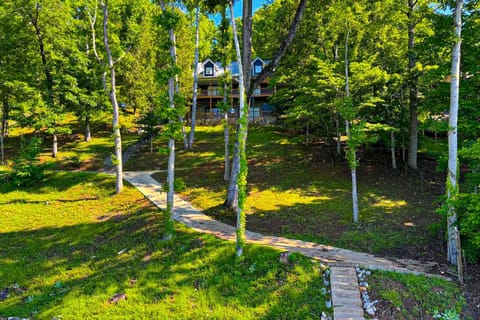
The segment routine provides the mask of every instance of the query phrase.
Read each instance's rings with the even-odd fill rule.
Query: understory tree
[[[168,122],[167,128],[162,134],[168,138],[168,146],[166,152],[168,154],[167,177],[167,206],[166,211],[169,218],[165,231],[164,240],[171,240],[174,235],[174,218],[175,214],[174,201],[174,179],[175,157],[175,139],[182,136],[181,133],[182,125],[181,121],[184,111],[183,104],[183,100],[179,92],[178,82],[179,68],[177,64],[177,59],[176,36],[175,31],[179,24],[179,18],[176,13],[174,5],[169,11],[162,0],[158,0],[162,13],[158,21],[161,27],[168,32],[168,39],[165,43],[167,44],[169,55],[166,65],[162,71],[162,74],[158,77],[160,81],[167,78],[168,84],[168,97],[162,94],[160,97],[160,107],[163,111],[164,117]]]
[[[463,0],[456,0],[454,24],[454,46],[452,52],[451,85],[449,121],[448,142],[448,161],[447,184],[447,203],[448,209],[447,224],[448,230],[447,253],[447,260],[452,264],[462,266],[460,242],[460,236],[457,224],[457,213],[452,200],[458,195],[458,147],[458,133],[457,129],[458,125],[459,93],[460,77],[460,67],[461,45],[462,16]],[[463,281],[461,272],[459,272],[460,281]]]

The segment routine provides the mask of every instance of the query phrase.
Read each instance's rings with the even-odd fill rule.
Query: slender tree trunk
[[[198,2],[197,3],[195,21],[196,26],[195,43],[194,66],[194,71],[193,94],[192,102],[191,121],[191,126],[188,144],[188,150],[192,151],[193,149],[194,136],[195,132],[196,120],[197,98],[198,94],[198,73],[199,51],[199,26],[200,6]]]
[[[448,227],[447,258],[450,263],[456,265],[461,265],[461,252],[458,251],[460,238],[457,226],[457,214],[454,206],[451,200],[458,191],[458,179],[457,175],[458,167],[458,159],[457,152],[458,148],[457,139],[457,129],[459,101],[460,68],[461,46],[462,10],[463,4],[463,0],[456,0],[454,27],[455,25],[455,43],[452,54],[451,85],[450,101],[449,124],[448,138],[449,148],[448,168],[447,195],[449,207],[449,211],[447,219]]]
[[[244,86],[246,94],[245,102],[250,103],[253,92],[252,88],[256,88],[270,75],[271,75],[280,62],[282,58],[291,44],[295,35],[306,7],[307,0],[300,0],[299,4],[296,11],[294,19],[290,27],[289,33],[275,55],[273,59],[262,71],[256,78],[251,81],[251,53],[252,11],[251,13],[252,4],[252,0],[243,0],[243,41],[242,45],[243,51],[242,53],[244,58],[242,67],[244,79]],[[237,191],[236,187],[237,181],[237,176],[239,169],[239,154],[240,150],[235,142],[232,164],[232,168],[227,195],[224,206],[233,209],[237,209]],[[237,124],[237,132],[240,131]],[[248,108],[246,114],[248,119]]]
[[[353,219],[354,223],[358,223],[359,219],[359,209],[358,202],[357,183],[356,170],[354,167],[351,171],[352,185],[352,193],[353,213]],[[355,162],[356,160],[356,155],[354,151],[353,153],[353,158]]]
[[[392,167],[395,171],[397,168],[396,158],[395,151],[395,135],[394,131],[391,131],[390,133],[391,153]]]
[[[234,16],[232,0],[230,0],[230,14],[236,53],[239,65],[239,119],[236,145],[238,148],[239,159],[237,160],[238,164],[237,183],[237,200],[238,198],[237,215],[236,242],[236,254],[238,257],[242,256],[245,242],[245,235],[246,215],[245,211],[247,174],[248,172],[246,154],[246,144],[248,128],[248,113],[245,107],[245,91],[242,59],[236,26]]]
[[[49,66],[47,62],[47,58],[45,50],[44,41],[43,35],[39,24],[38,23],[38,17],[40,8],[37,4],[36,8],[35,15],[30,15],[30,20],[35,30],[39,48],[39,52],[41,59],[46,80],[47,93],[46,97],[52,111],[55,109],[55,101],[53,93],[53,78]],[[57,138],[55,133],[53,137],[52,153],[52,157],[56,158],[57,142]],[[55,130],[55,123],[54,125],[54,132]]]
[[[248,116],[248,106],[246,106],[247,111],[240,109],[245,108],[245,101],[250,104],[250,99],[247,93],[247,97],[242,97],[242,89],[248,93],[250,85],[251,75],[252,49],[252,0],[243,0],[243,11],[242,20],[243,24],[242,43],[242,50],[240,53],[240,46],[237,56],[237,60],[239,64],[239,78],[241,73],[241,79],[239,79],[239,94],[240,99],[239,115],[239,121],[237,125],[236,141],[233,150],[232,170],[227,192],[227,197],[224,204],[225,206],[238,212],[239,208],[238,203],[238,183],[239,179],[238,175],[240,171],[240,153],[242,152],[240,144],[241,139],[239,136],[242,130],[240,123],[244,112]],[[232,11],[233,9],[231,0],[230,2],[230,19],[233,19]],[[234,34],[234,40],[238,42],[238,39]],[[232,21],[232,28],[235,24],[235,21]],[[241,221],[237,221],[237,229],[240,222]]]
[[[5,138],[9,136],[9,110],[10,106],[8,102],[8,97],[6,97],[6,99],[4,102],[3,108],[2,119],[1,128],[4,139]]]
[[[352,190],[352,199],[353,219],[354,223],[358,223],[359,210],[358,205],[357,181],[356,176],[356,168],[357,164],[356,155],[356,150],[347,150],[351,155],[348,160],[349,160],[349,165],[351,170]],[[345,45],[345,69],[346,91],[346,97],[348,98],[350,97],[349,78],[349,65],[348,50],[349,30],[347,30]],[[350,124],[349,120],[346,120],[346,133],[350,141],[351,135]]]
[[[174,233],[174,179],[175,157],[175,140],[173,136],[168,139],[168,145],[169,153],[167,169],[167,183],[168,187],[167,198],[167,213],[169,216],[169,222],[168,222],[164,238],[166,240],[172,240]],[[175,109],[175,93],[178,89],[176,82],[177,75],[170,77],[168,83],[169,107]],[[169,29],[170,50],[170,54],[172,61],[172,69],[176,64],[176,41],[175,34],[173,29]],[[159,0],[159,3],[163,12],[167,12],[163,0]],[[170,124],[173,124],[174,119],[170,119]]]
[[[229,120],[227,107],[227,84],[225,80],[224,86],[223,99],[224,109],[225,107],[224,114],[224,137],[225,155],[224,182],[228,182],[230,178],[230,159],[229,148],[230,150],[229,144],[230,146],[229,137]]]
[[[409,79],[409,100],[410,122],[410,134],[408,150],[408,158],[407,163],[410,168],[417,170],[418,135],[418,116],[417,112],[418,102],[418,77],[415,70],[416,63],[415,44],[415,29],[414,14],[417,1],[415,0],[408,0],[408,7],[409,5],[408,16],[409,20],[408,25],[408,37]]]
[[[108,29],[108,0],[102,0],[100,1],[104,15],[103,22],[104,44],[108,60],[108,66],[110,73],[110,92],[109,94],[113,109],[113,118],[112,125],[113,123],[114,145],[115,151],[114,155],[115,157],[114,162],[116,174],[116,192],[117,194],[121,192],[123,188],[123,176],[122,153],[122,148],[121,135],[119,121],[119,110],[116,93],[116,79],[114,66],[114,62],[109,44]]]
[[[0,134],[0,142],[1,156],[1,160],[0,164],[3,165],[7,164],[6,163],[5,161],[4,146],[4,140],[3,129],[2,132]]]
[[[52,135],[52,152],[51,156],[54,158],[56,158],[58,150],[58,144],[57,135],[58,134],[54,133]]]
[[[84,141],[86,142],[90,142],[91,140],[91,132],[90,121],[90,117],[87,115],[85,118],[85,134]]]
[[[252,26],[253,28],[252,19],[252,0],[243,0],[242,23],[242,48],[241,53],[245,92],[247,93],[247,97],[246,103],[249,105],[251,101],[250,100],[251,95],[250,90],[252,75],[251,69],[252,69],[251,63],[252,61]]]
[[[153,135],[151,134],[149,138],[150,152],[151,153],[153,153]]]
[[[341,135],[340,125],[338,117],[338,115],[336,115],[335,118],[335,123],[337,135],[336,148],[337,155],[341,155],[341,139],[342,133]]]
[[[6,110],[8,110],[8,94],[5,94],[3,103],[2,112],[2,120],[0,130],[0,146],[1,152],[0,150],[1,156],[1,160],[0,164],[4,165],[6,164],[5,159],[4,142],[5,134],[6,114]]]
[[[4,144],[4,127],[2,122],[0,133],[0,151],[1,155],[0,162],[1,165],[5,165],[6,164],[5,161]],[[2,116],[3,118],[3,114],[2,112]]]

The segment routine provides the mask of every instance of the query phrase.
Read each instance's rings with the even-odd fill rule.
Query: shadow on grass
[[[287,205],[276,204],[273,210],[258,210],[252,204],[253,212],[247,215],[247,229],[259,233],[302,240],[364,252],[402,258],[410,258],[436,261],[441,260],[442,256],[436,256],[431,247],[442,243],[441,235],[430,227],[436,217],[439,222],[442,218],[436,216],[422,220],[416,219],[415,223],[411,222],[413,218],[409,211],[413,209],[414,205],[408,205],[404,207],[389,208],[389,213],[385,213],[385,209],[371,208],[366,208],[366,201],[361,202],[362,212],[361,210],[358,224],[354,224],[351,209],[351,202],[348,198],[334,199],[314,200],[309,203],[291,203]],[[208,208],[203,212],[218,220],[233,226],[236,226],[236,213],[226,209],[222,204]]]
[[[12,192],[21,191],[28,197],[28,194],[47,194],[53,191],[61,192],[66,191],[80,184],[88,185],[89,184],[94,184],[97,186],[102,187],[106,190],[113,190],[109,193],[113,194],[114,190],[114,185],[109,175],[105,174],[100,174],[89,172],[77,172],[74,176],[72,173],[65,171],[56,171],[52,172],[46,172],[46,176],[39,182],[31,186],[25,187],[21,186],[17,186],[11,181],[0,185],[0,193],[5,194]],[[28,198],[20,198],[22,199],[13,199],[8,201],[29,202]],[[50,184],[50,179],[56,179],[55,184]],[[62,201],[58,199],[51,199],[49,200]],[[67,201],[69,199],[64,198],[63,201]],[[99,177],[104,177],[100,181]]]
[[[49,319],[61,315],[65,319],[126,317],[141,318],[161,317],[194,318],[210,317],[227,319],[260,318],[290,319],[302,314],[318,318],[322,310],[323,298],[318,294],[322,276],[307,259],[300,258],[295,265],[281,265],[278,261],[278,251],[254,246],[247,246],[243,260],[235,261],[233,244],[218,240],[210,236],[199,235],[180,226],[174,241],[170,243],[160,243],[165,223],[164,215],[152,209],[141,209],[122,216],[116,216],[98,223],[91,223],[55,228],[44,228],[16,232],[0,233],[1,252],[0,265],[0,289],[10,288],[11,295],[0,304],[0,316],[32,316]],[[115,293],[125,293],[128,299],[115,305],[108,302]]]

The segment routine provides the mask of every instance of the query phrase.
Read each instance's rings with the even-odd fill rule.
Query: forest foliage
[[[454,40],[452,2],[418,0],[412,8],[406,1],[356,1],[309,1],[293,42],[268,82],[277,89],[270,101],[275,107],[278,122],[295,135],[295,139],[309,141],[323,139],[338,153],[342,137],[346,135],[344,121],[351,123],[352,139],[346,143],[347,149],[366,148],[373,145],[392,151],[392,167],[398,162],[405,166],[412,136],[424,135],[442,139],[448,132],[448,117],[451,57]],[[57,143],[56,137],[73,133],[72,116],[82,124],[85,137],[96,135],[91,130],[92,123],[106,122],[112,112],[106,92],[112,89],[102,79],[106,66],[98,63],[98,58],[106,59],[102,37],[104,31],[101,23],[92,24],[91,17],[96,14],[100,23],[103,14],[96,0],[5,0],[0,3],[0,97],[2,162],[14,159],[16,154],[5,154],[3,146],[9,135],[9,126],[25,127],[52,138],[53,145]],[[195,4],[191,1],[168,3],[170,10],[163,13],[157,2],[142,0],[109,0],[109,31],[111,51],[118,60],[115,65],[118,100],[146,126],[151,138],[161,131],[154,124],[165,124],[171,117],[186,116],[192,92],[195,43]],[[480,223],[480,197],[478,193],[480,181],[480,79],[479,58],[480,9],[478,1],[465,1],[462,30],[462,50],[458,131],[460,184],[458,196],[453,200],[458,211],[463,245],[469,257],[476,261],[480,255],[480,240],[477,233]],[[265,60],[272,59],[288,32],[298,0],[275,0],[256,11],[253,20],[252,57],[258,56]],[[232,43],[223,39],[225,35],[210,17],[223,1],[198,1],[201,5],[199,59],[234,60],[235,54]],[[168,81],[174,74],[178,75],[176,100],[178,105],[187,105],[172,115],[166,102]],[[175,68],[171,68],[170,45],[168,26],[175,27],[177,60]],[[416,93],[418,132],[411,132],[412,115],[410,102],[413,85]],[[176,123],[176,127],[166,127],[161,133],[173,136],[169,130],[179,132],[181,123]],[[345,69],[349,71],[350,94],[345,93]],[[353,167],[362,166],[362,161],[349,155]],[[415,31],[414,46],[409,46],[412,27]],[[31,145],[29,154],[38,148]],[[240,34],[243,25],[238,18]]]

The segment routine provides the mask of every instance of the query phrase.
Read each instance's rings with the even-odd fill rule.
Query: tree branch
[[[95,11],[93,17],[90,12],[89,10],[88,14],[90,22],[90,26],[92,35],[92,45],[94,54],[98,62],[102,65],[104,65],[104,64],[98,53],[96,46],[96,38],[95,27],[97,16],[97,7],[95,4]]]
[[[301,0],[298,6],[288,34],[284,41],[278,50],[272,61],[266,65],[262,71],[256,78],[252,80],[247,96],[250,97],[255,89],[257,87],[269,76],[270,76],[278,65],[281,59],[285,55],[286,51],[291,44],[299,26],[301,19],[306,7],[307,0]]]
[[[126,54],[128,54],[132,48],[133,47],[129,46],[126,51],[123,52],[120,57],[119,57],[115,60],[113,62],[114,65],[122,60]]]

